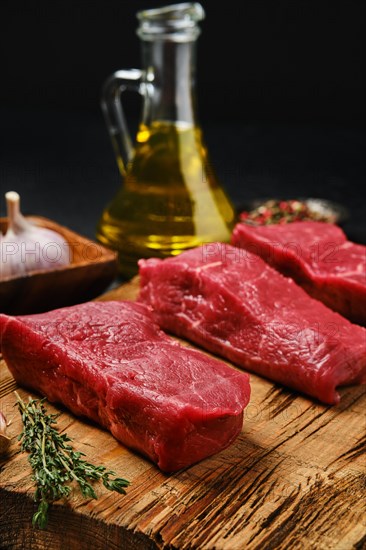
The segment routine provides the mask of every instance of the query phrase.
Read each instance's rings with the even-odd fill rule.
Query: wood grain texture
[[[43,531],[32,529],[30,521],[36,507],[32,500],[33,487],[26,455],[20,453],[16,437],[22,426],[15,408],[13,391],[16,386],[5,364],[0,362],[0,409],[12,422],[9,429],[14,436],[9,456],[0,462],[0,549],[7,549],[125,549],[205,549],[240,550],[301,549],[342,550],[366,548],[366,387],[342,388],[340,404],[332,407],[322,405],[251,374],[252,398],[246,410],[242,434],[229,448],[218,454],[174,475],[163,474],[148,461],[123,447],[109,434],[91,423],[77,419],[61,408],[49,406],[49,411],[62,410],[58,426],[73,438],[89,460],[106,465],[131,481],[126,496],[117,495],[97,486],[98,500],[84,500],[75,492],[69,502],[58,502],[52,505],[48,528]],[[102,299],[135,299],[137,290],[137,279],[115,291]],[[23,398],[29,393],[19,390]]]

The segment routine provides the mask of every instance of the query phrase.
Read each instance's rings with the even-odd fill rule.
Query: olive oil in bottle
[[[234,221],[234,209],[211,168],[195,111],[195,42],[201,32],[197,24],[204,16],[203,8],[197,3],[182,3],[137,13],[140,24],[137,33],[141,40],[143,68],[117,71],[105,82],[102,105],[123,180],[121,187],[112,201],[104,210],[97,229],[97,238],[104,244],[118,251],[120,273],[128,278],[136,273],[138,259],[154,256],[163,257],[178,254],[187,249],[212,241],[228,241]],[[143,97],[143,108],[140,126],[133,147],[127,128],[120,98],[121,90],[130,89],[138,91]]]
[[[208,163],[207,152],[202,142],[200,129],[189,124],[162,122],[156,121],[149,127],[141,125],[137,135],[137,141],[133,160],[127,168],[127,172],[124,182],[115,198],[105,211],[99,224],[97,236],[101,242],[119,251],[120,270],[127,276],[133,275],[137,270],[136,264],[138,259],[152,256],[163,257],[177,254],[185,250],[206,242],[219,241],[228,241],[234,220],[234,210]]]

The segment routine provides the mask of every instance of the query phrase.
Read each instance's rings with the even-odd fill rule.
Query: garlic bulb
[[[68,243],[62,236],[54,231],[38,226],[25,219],[20,211],[20,198],[18,193],[11,191],[5,194],[7,206],[8,226],[7,232],[4,236],[0,234],[0,280],[16,276],[20,276],[30,272],[47,270],[66,265],[70,263],[69,256],[70,252]]]
[[[10,445],[11,439],[11,438],[6,435],[7,428],[8,424],[6,419],[4,415],[0,412],[0,455],[4,454],[8,449]]]

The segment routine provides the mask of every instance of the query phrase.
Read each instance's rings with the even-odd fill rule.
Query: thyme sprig
[[[39,400],[30,399],[25,403],[15,391],[19,411],[22,417],[23,429],[18,439],[21,441],[21,451],[29,453],[29,460],[33,473],[32,479],[36,485],[34,500],[39,503],[38,509],[32,520],[32,524],[42,529],[46,527],[49,505],[56,500],[69,497],[71,490],[70,483],[75,482],[79,487],[84,498],[97,498],[92,482],[101,481],[108,490],[126,494],[125,489],[130,482],[122,478],[110,478],[116,473],[103,466],[96,466],[82,459],[85,454],[74,450],[69,443],[73,440],[66,434],[60,434],[55,427],[59,414],[48,414],[44,405],[45,399]]]

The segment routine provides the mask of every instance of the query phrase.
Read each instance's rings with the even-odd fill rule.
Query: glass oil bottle
[[[122,275],[128,278],[137,273],[137,262],[139,258],[171,256],[198,245],[215,241],[228,241],[235,218],[234,208],[212,169],[200,127],[197,121],[195,103],[195,45],[200,32],[198,22],[204,18],[203,8],[198,3],[185,3],[137,13],[140,25],[137,32],[142,44],[142,70],[134,69],[117,71],[107,81],[104,87],[102,105],[123,182],[115,197],[104,210],[97,229],[97,238],[104,244],[118,251],[119,268]],[[141,120],[134,145],[130,139],[120,98],[122,92],[127,89],[137,90],[143,97],[143,105]]]

